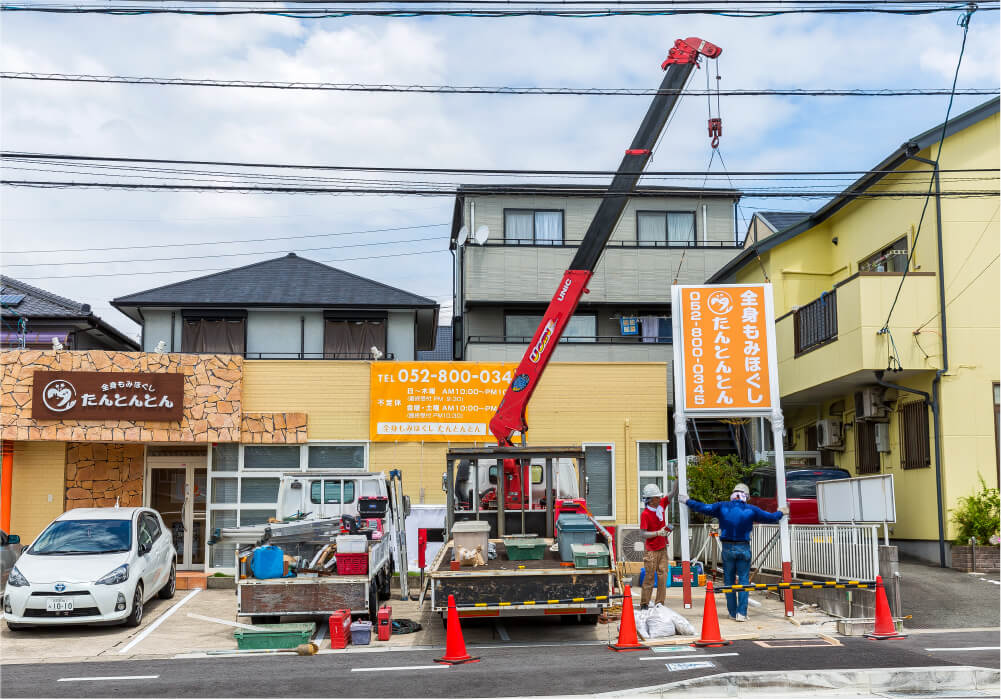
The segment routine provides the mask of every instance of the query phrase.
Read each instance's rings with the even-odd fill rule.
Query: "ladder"
[[[396,539],[394,548],[396,552],[396,567],[400,577],[401,600],[409,600],[408,574],[409,570],[406,540],[406,524],[405,501],[402,485],[402,473],[400,469],[394,469],[389,472],[389,488],[391,508],[391,520],[393,535]]]

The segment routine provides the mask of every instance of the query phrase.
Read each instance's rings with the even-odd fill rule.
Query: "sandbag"
[[[647,619],[647,629],[649,633],[648,638],[654,639],[667,637],[675,635],[675,626],[671,616],[670,610],[662,605],[658,604],[650,610]]]
[[[669,608],[663,607],[666,614],[671,620],[674,625],[677,635],[692,636],[696,635],[695,627],[682,615]]]

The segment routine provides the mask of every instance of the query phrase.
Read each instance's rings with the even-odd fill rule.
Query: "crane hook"
[[[708,134],[711,139],[711,146],[713,149],[717,149],[719,144],[720,138],[722,135],[722,119],[717,117],[718,118],[709,118],[708,123]]]

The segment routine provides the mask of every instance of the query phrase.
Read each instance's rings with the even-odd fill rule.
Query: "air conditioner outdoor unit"
[[[616,542],[617,556],[619,561],[627,562],[642,563],[645,551],[645,540],[638,525],[618,525],[616,533],[617,538]]]
[[[817,443],[819,448],[828,449],[843,449],[842,421],[837,419],[821,419],[816,422],[817,436]]]
[[[856,420],[885,418],[888,414],[888,408],[884,404],[882,398],[883,392],[881,388],[875,387],[867,387],[854,393],[855,415]]]

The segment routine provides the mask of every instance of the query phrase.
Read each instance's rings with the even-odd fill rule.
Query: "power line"
[[[455,85],[387,84],[255,81],[182,78],[23,72],[0,72],[0,79],[63,82],[203,87],[322,91],[455,94],[536,95],[597,96],[648,96],[662,94],[677,94],[681,96],[704,96],[710,93],[705,90],[664,90],[644,88],[607,88]],[[950,94],[949,88],[866,89],[862,88],[836,89],[786,89],[742,89],[720,90],[718,95],[739,97],[746,96],[877,97],[915,96],[942,96]],[[1000,88],[963,88],[955,94],[986,96],[1001,94]]]

